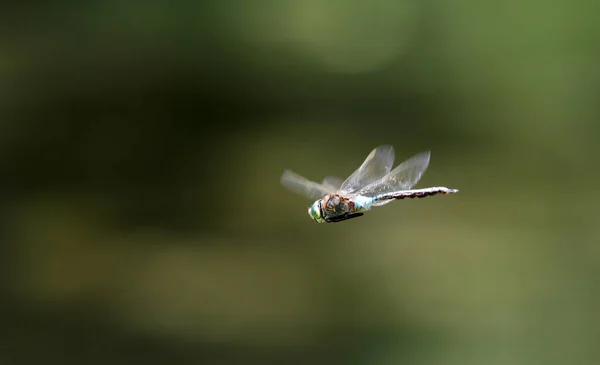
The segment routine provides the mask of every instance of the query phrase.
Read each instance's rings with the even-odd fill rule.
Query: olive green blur
[[[600,3],[586,0],[562,1],[271,0],[237,1],[98,0],[37,3],[2,2],[0,12],[0,364],[136,364],[493,365],[600,364]],[[399,201],[374,209],[360,218],[333,224],[317,224],[306,212],[313,202],[282,188],[280,177],[285,168],[318,182],[328,175],[345,178],[381,143],[396,146],[396,164],[422,150],[432,150],[430,166],[417,187],[444,186],[461,190],[458,194]]]

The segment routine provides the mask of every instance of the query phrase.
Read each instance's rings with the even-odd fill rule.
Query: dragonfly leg
[[[362,216],[365,213],[350,213],[346,214],[333,217],[329,217],[325,220],[328,222],[330,222],[334,223],[339,222],[350,219]]]

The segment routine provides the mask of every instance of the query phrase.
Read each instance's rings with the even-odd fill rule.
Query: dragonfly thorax
[[[339,222],[348,219],[363,215],[360,206],[350,199],[349,199],[337,194],[329,194],[322,198],[324,199],[317,200],[309,210],[309,213],[314,220],[320,223],[325,222]]]

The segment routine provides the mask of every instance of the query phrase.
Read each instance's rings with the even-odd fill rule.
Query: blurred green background
[[[518,2],[380,0],[144,1],[98,0],[28,4],[4,3],[0,7],[0,257],[0,364],[427,364],[462,365],[597,364],[600,360],[600,199],[598,166],[600,126],[600,5],[593,1]],[[374,210],[362,218],[337,224],[315,224],[306,213],[311,201],[285,190],[278,180],[286,167],[319,182],[325,175],[346,176],[379,144],[394,144],[398,162],[421,150],[432,149],[431,165],[417,187],[444,186],[460,189],[460,194],[397,202]]]

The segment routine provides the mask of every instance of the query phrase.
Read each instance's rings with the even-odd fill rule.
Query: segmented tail
[[[411,190],[399,191],[382,194],[374,198],[374,206],[385,204],[393,200],[399,200],[407,198],[421,198],[438,194],[447,194],[456,193],[459,191],[456,189],[451,189],[444,187],[433,187],[429,188]]]

